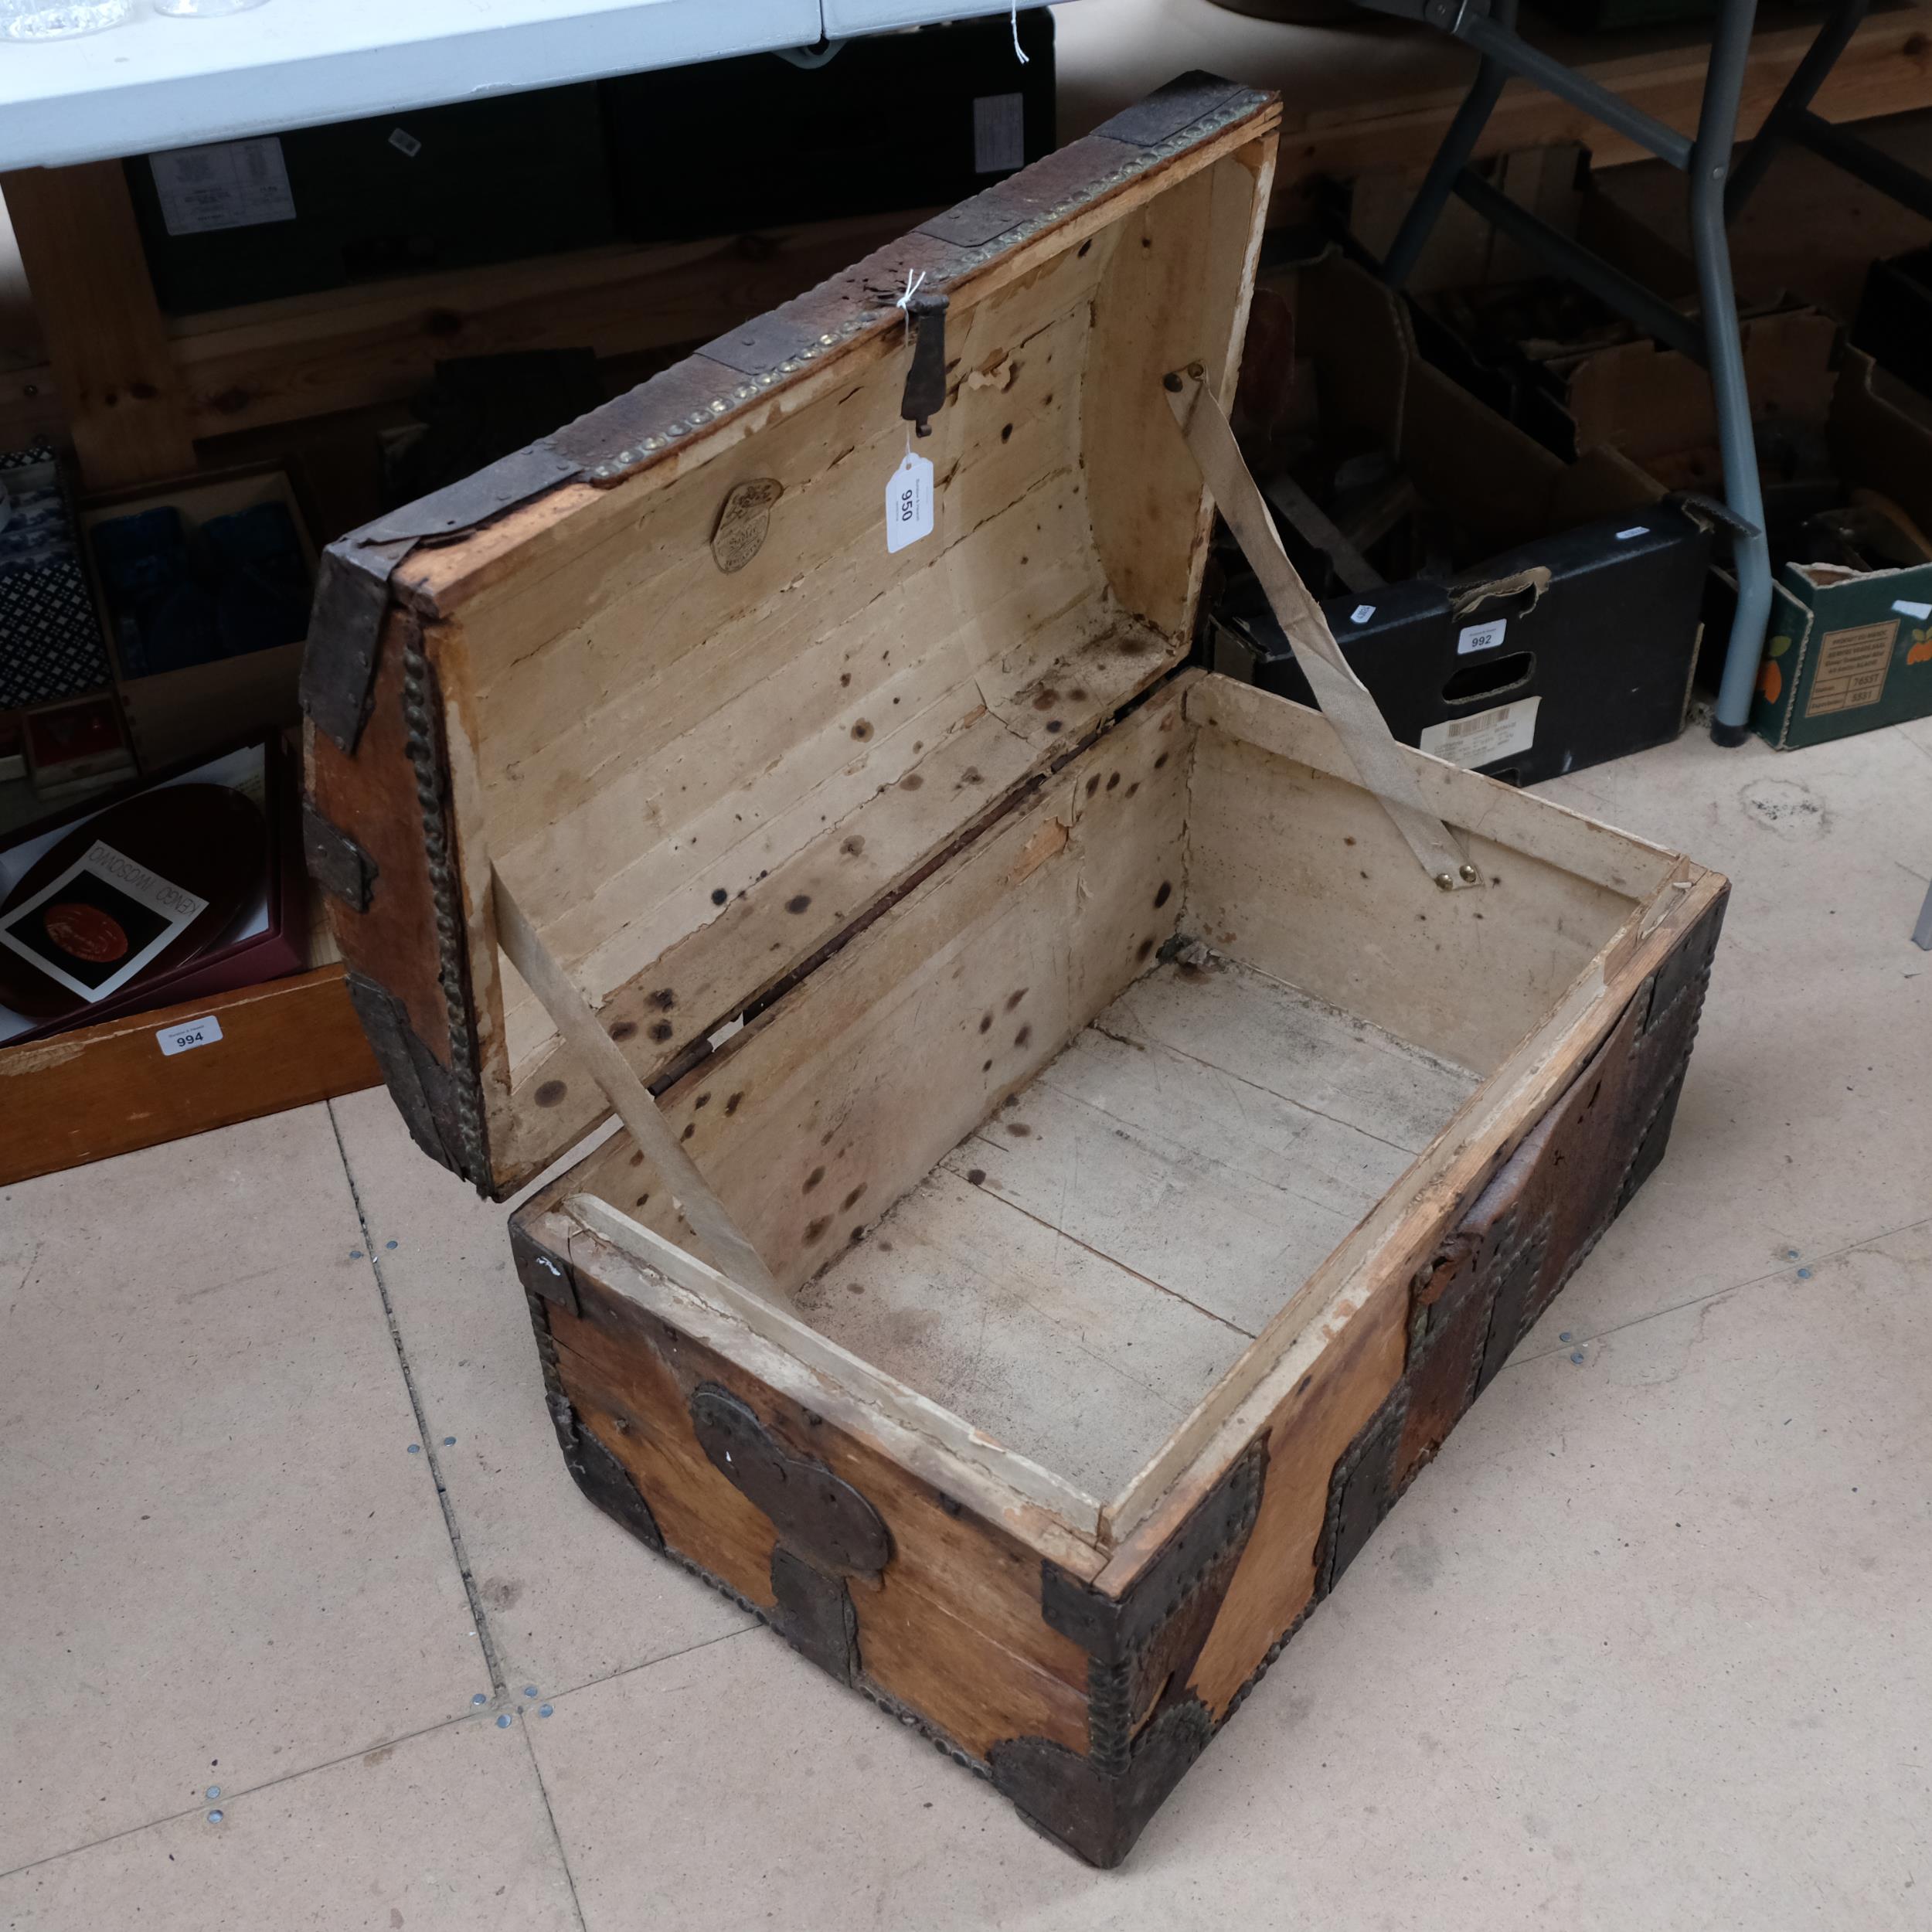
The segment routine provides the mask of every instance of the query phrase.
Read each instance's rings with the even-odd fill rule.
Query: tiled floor
[[[781,1923],[788,1927],[1923,1927],[1932,1912],[1932,958],[1906,943],[1932,862],[1932,723],[1787,757],[1715,751],[1702,736],[1551,788],[1566,801],[1730,871],[1736,892],[1669,1161],[1117,1873],[1093,1873],[1023,1829],[998,1799],[590,1509],[560,1465],[501,1223],[413,1151],[379,1092],[0,1192],[0,1927],[494,1931]]]

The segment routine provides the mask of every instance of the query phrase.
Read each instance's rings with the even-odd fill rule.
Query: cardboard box
[[[1681,730],[1697,648],[1708,528],[1682,510],[1660,503],[1658,485],[1615,452],[1596,449],[1566,465],[1420,356],[1410,328],[1410,311],[1361,270],[1337,259],[1300,272],[1294,298],[1298,343],[1320,392],[1325,420],[1338,415],[1390,451],[1424,500],[1449,505],[1496,550],[1443,583],[1413,580],[1329,599],[1323,607],[1337,641],[1401,740],[1512,783],[1527,784],[1667,741]],[[1214,667],[1302,703],[1315,701],[1285,638],[1251,579],[1216,604]]]
[[[1750,724],[1774,747],[1786,750],[1932,713],[1932,561],[1869,571],[1792,559],[1812,515],[1866,498],[1891,507],[1921,535],[1932,532],[1932,408],[1859,350],[1845,346],[1842,326],[1815,309],[1793,308],[1745,320],[1743,342],[1777,582]],[[1661,482],[1676,488],[1714,491],[1722,487],[1715,417],[1706,372],[1676,352],[1645,341],[1594,352],[1569,365],[1568,405],[1579,434],[1609,440]],[[1714,679],[1727,638],[1735,590],[1721,573],[1706,613],[1705,677]]]
[[[1774,748],[1787,750],[1932,714],[1932,560],[1913,566],[1862,571],[1832,564],[1786,561],[1780,573],[1750,723]],[[1833,388],[1825,431],[1845,485],[1894,505],[1921,532],[1932,532],[1932,430],[1907,407],[1907,399],[1865,353],[1848,350]]]
[[[315,557],[307,519],[284,472],[264,468],[148,486],[90,499],[78,516],[97,609],[113,656],[115,682],[138,761],[145,772],[156,773],[220,746],[299,722],[298,689],[303,645],[300,640],[167,670],[148,671],[130,660],[94,555],[94,532],[103,523],[165,505],[178,511],[191,540],[210,520],[266,503],[278,503],[287,509],[312,586]]]
[[[284,860],[256,921],[230,945],[141,988],[144,995],[103,1002],[89,1024],[53,1033],[37,1026],[0,1040],[0,1075],[9,1101],[0,1111],[0,1186],[359,1090],[380,1079],[348,995],[345,971],[318,916],[315,897],[284,847]],[[56,832],[101,807],[99,801],[36,829]],[[0,880],[19,877],[7,859],[0,858]],[[284,812],[277,835],[285,838],[294,816]]]
[[[260,811],[267,843],[259,889],[226,939],[165,973],[138,977],[123,990],[92,1004],[80,1017],[87,1026],[183,1001],[202,998],[299,971],[310,963],[309,898],[301,850],[295,777],[287,753],[277,734],[180,769],[160,781],[136,783],[39,822],[13,837],[0,852],[0,902],[43,854],[68,835],[117,804],[168,786],[199,783],[226,785],[249,798]],[[39,1023],[0,1004],[0,1043],[22,1042],[75,1029],[74,1019]]]

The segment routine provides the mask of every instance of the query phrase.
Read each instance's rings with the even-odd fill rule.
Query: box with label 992
[[[1530,784],[1671,740],[1681,730],[1698,645],[1699,594],[1710,551],[1709,531],[1680,508],[1662,503],[1538,539],[1444,585],[1416,580],[1328,601],[1322,607],[1339,646],[1385,714],[1396,737],[1454,763],[1517,784]],[[1254,586],[1245,586],[1216,612],[1214,668],[1307,705],[1315,702],[1287,641]]]

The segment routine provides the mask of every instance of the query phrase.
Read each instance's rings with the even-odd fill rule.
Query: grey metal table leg
[[[1483,56],[1477,77],[1455,115],[1416,198],[1406,214],[1380,271],[1388,285],[1400,289],[1405,284],[1454,189],[1458,177],[1469,160],[1509,77],[1508,70],[1498,60]],[[1518,0],[1497,0],[1495,17],[1504,27],[1514,27]]]
[[[1743,743],[1770,606],[1772,584],[1761,495],[1724,218],[1724,190],[1730,172],[1738,107],[1756,11],[1756,0],[1723,0],[1715,28],[1697,134],[1690,162],[1691,230],[1717,421],[1727,505],[1753,532],[1734,539],[1733,554],[1739,591],[1711,733],[1718,743],[1733,746]]]
[[[1760,184],[1785,137],[1786,128],[1808,112],[1811,101],[1869,11],[1869,0],[1839,0],[1769,113],[1726,187],[1726,213],[1733,216]]]
[[[1692,240],[1702,299],[1702,339],[1712,379],[1727,505],[1742,529],[1733,543],[1739,594],[1711,735],[1721,745],[1743,743],[1774,590],[1725,223],[1725,197],[1757,0],[1720,0],[1696,138],[1692,141],[1522,40],[1514,32],[1516,0],[1494,0],[1493,14],[1461,0],[1361,0],[1372,10],[1429,20],[1479,49],[1482,63],[1382,267],[1384,280],[1398,288],[1407,280],[1450,195],[1458,192],[1631,315],[1647,331],[1683,346],[1689,327],[1661,313],[1656,298],[1607,265],[1586,264],[1576,243],[1549,232],[1527,210],[1513,211],[1464,171],[1509,73],[1518,73],[1583,107],[1689,174]],[[1806,84],[1814,91],[1838,53],[1833,26],[1812,52],[1823,66]],[[1839,0],[1842,12],[1861,11],[1868,0]]]

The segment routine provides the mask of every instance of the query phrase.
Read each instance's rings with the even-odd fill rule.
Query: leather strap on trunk
[[[1375,701],[1344,658],[1320,608],[1293,567],[1221,406],[1195,368],[1165,378],[1168,403],[1223,515],[1245,553],[1320,705],[1352,760],[1364,785],[1382,804],[1426,872],[1445,891],[1481,886],[1481,876],[1440,820],[1427,805],[1406,750],[1396,743]]]

